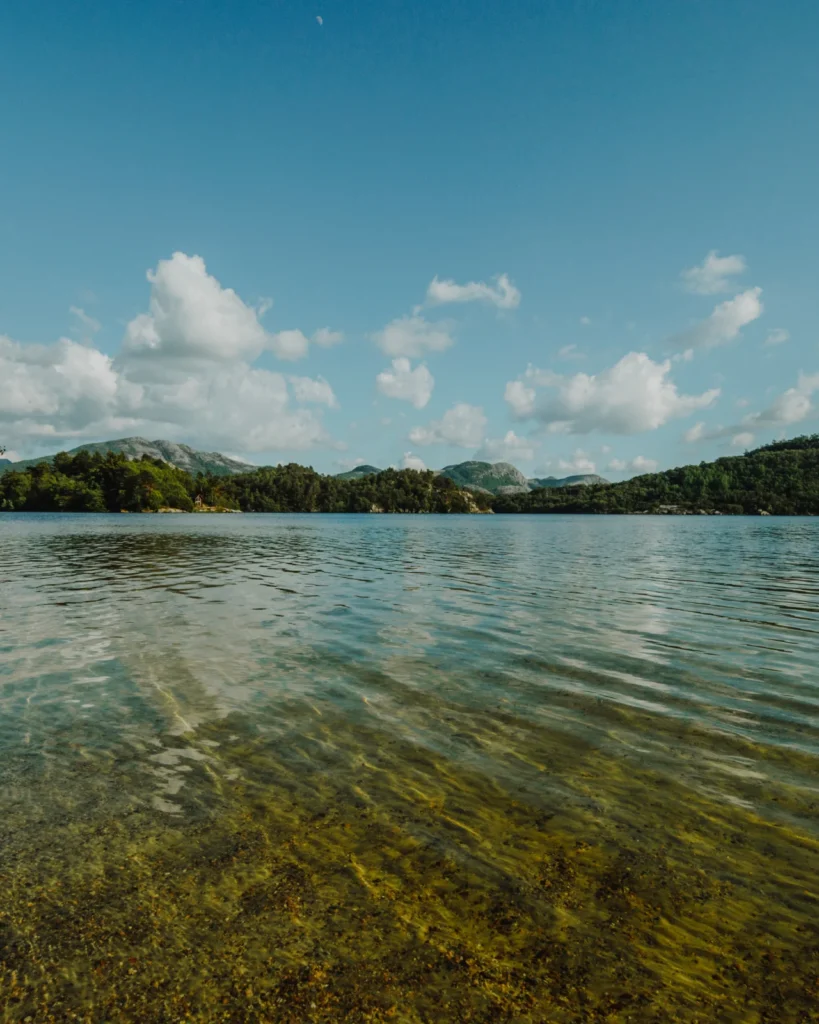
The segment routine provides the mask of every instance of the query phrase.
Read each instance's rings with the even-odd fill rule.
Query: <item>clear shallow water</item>
[[[0,1020],[175,1021],[805,1021],[819,1019],[819,553],[817,520],[637,517],[3,516],[0,529]]]

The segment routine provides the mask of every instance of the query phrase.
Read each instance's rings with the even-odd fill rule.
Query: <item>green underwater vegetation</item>
[[[74,743],[61,775],[16,787],[17,800],[4,798],[0,868],[0,1017],[1,1021],[266,1022],[336,1021],[603,1022],[808,1022],[819,1012],[819,841],[803,822],[818,810],[799,788],[779,785],[773,797],[781,817],[768,821],[742,804],[707,796],[627,758],[614,759],[577,737],[533,728],[511,714],[499,713],[496,726],[516,738],[497,757],[527,767],[527,786],[511,786],[363,724],[351,724],[326,709],[295,702],[289,710],[301,739],[285,755],[238,715],[173,739],[162,764],[185,771],[185,788],[170,787],[164,814],[119,790],[119,773],[128,767]],[[466,736],[477,747],[496,743],[491,730],[473,723]]]

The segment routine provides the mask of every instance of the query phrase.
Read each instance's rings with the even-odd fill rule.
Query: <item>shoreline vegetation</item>
[[[238,512],[355,513],[508,514],[524,513],[708,515],[819,515],[819,434],[773,443],[741,455],[641,476],[619,483],[594,483],[581,486],[539,488],[525,493],[495,494],[462,486],[436,472],[390,469],[352,479],[323,475],[297,464],[261,468],[230,476],[191,474],[166,462],[146,456],[132,461],[120,452],[59,453],[51,459],[0,475],[0,511],[66,512],[233,513]]]

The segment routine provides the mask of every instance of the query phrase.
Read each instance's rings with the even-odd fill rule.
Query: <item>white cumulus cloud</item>
[[[687,443],[691,444],[703,441],[710,441],[722,439],[730,439],[731,447],[748,447],[753,441],[755,435],[751,432],[742,429],[743,424],[718,425],[709,427],[701,420],[683,434],[683,440]]]
[[[366,460],[361,457],[350,459],[337,459],[335,465],[344,471],[348,471],[362,465],[366,464]]]
[[[89,336],[81,343],[64,338],[49,346],[19,343],[0,337],[0,421],[3,437],[23,451],[47,445],[53,449],[66,440],[144,434],[191,441],[199,446],[240,452],[302,450],[330,443],[319,414],[294,402],[334,406],[336,401],[329,383],[322,378],[290,377],[251,365],[265,349],[291,360],[305,353],[309,343],[301,331],[266,332],[259,322],[260,310],[250,306],[208,274],[203,259],[178,253],[148,274],[151,290],[148,310],[128,323],[120,353],[113,358],[94,347]],[[95,323],[78,308],[73,311],[83,331],[92,332]]]
[[[425,462],[418,456],[409,451],[404,453],[401,463],[401,469],[410,469],[419,471],[423,471],[427,469]]]
[[[394,319],[381,330],[371,337],[388,356],[395,357],[421,358],[425,353],[443,351],[455,343],[451,333],[452,327],[447,321],[432,323],[428,321],[421,315],[415,314]]]
[[[720,257],[716,250],[711,250],[700,264],[682,271],[681,276],[684,286],[688,291],[698,294],[709,295],[729,291],[731,284],[730,278],[740,275],[747,270],[747,263],[742,255],[732,255]]]
[[[765,409],[755,414],[743,418],[742,425],[746,427],[772,425],[786,426],[800,422],[816,411],[812,397],[819,388],[819,374],[807,375],[800,373],[796,386],[788,389],[781,394]]]
[[[699,421],[686,431],[683,436],[684,440],[688,443],[694,443],[700,440],[704,439],[707,431],[705,421]]]
[[[113,425],[130,416],[138,409],[143,398],[143,388],[126,380],[118,374],[110,357],[95,348],[64,338],[49,346],[19,343],[0,335],[0,419],[7,438],[22,442],[29,438],[78,437],[90,424]]]
[[[568,474],[592,474],[596,472],[596,465],[594,461],[587,452],[579,448],[574,451],[572,458],[568,460],[561,458],[558,461],[558,468],[562,471]]]
[[[330,408],[338,408],[338,402],[330,384],[322,377],[312,378],[304,376],[289,376],[289,382],[297,401],[305,403],[323,404]]]
[[[675,342],[680,349],[709,348],[724,344],[736,338],[743,327],[760,317],[764,309],[760,296],[763,289],[756,287],[747,290],[717,305],[709,316],[698,324],[677,336]]]
[[[476,448],[483,438],[487,420],[482,408],[465,403],[458,403],[444,413],[440,420],[433,421],[426,427],[416,426],[411,431],[409,437],[414,444],[427,445],[441,443],[467,448]]]
[[[614,459],[610,461],[607,468],[612,471],[620,472],[649,473],[655,472],[659,463],[655,460],[639,455],[630,460]]]
[[[733,447],[746,448],[753,443],[756,431],[760,429],[792,426],[805,420],[819,412],[812,396],[819,390],[819,374],[808,375],[800,373],[796,385],[776,396],[769,406],[755,413],[748,414],[738,423],[709,427],[703,422],[698,422],[683,435],[685,441],[691,443],[729,438]]]
[[[505,397],[515,417],[522,419],[534,418],[554,432],[585,434],[595,431],[618,434],[630,434],[657,429],[671,419],[686,416],[696,410],[710,406],[720,394],[719,389],[712,389],[697,395],[680,395],[675,383],[670,379],[671,361],[655,362],[645,353],[631,352],[624,356],[613,366],[595,375],[582,373],[566,376],[529,367],[523,378],[506,384]]]
[[[344,341],[344,332],[331,330],[329,327],[323,327],[316,330],[312,336],[312,341],[316,344],[322,347],[331,347]]]
[[[492,439],[488,438],[484,439],[482,446],[475,455],[475,459],[482,461],[495,462],[515,462],[516,460],[529,461],[533,459],[535,454],[535,447],[528,439],[520,437],[510,430],[502,438]]]
[[[528,418],[534,414],[537,395],[536,389],[519,380],[507,382],[505,389],[504,396],[512,411],[513,415],[520,419]]]
[[[329,441],[320,419],[312,410],[293,406],[290,401],[286,378],[281,374],[237,362],[229,366],[211,367],[180,380],[169,377],[165,382],[152,382],[145,387],[145,398],[140,409],[141,416],[167,435],[182,432],[187,436],[194,436],[199,444],[248,452],[308,449]]]
[[[151,288],[149,311],[136,316],[127,326],[123,347],[126,354],[146,354],[226,360],[241,358],[255,359],[268,345],[268,336],[258,319],[258,310],[244,303],[232,288],[225,288],[208,272],[203,258],[175,252],[170,259],[160,260],[156,269],[147,273]]]
[[[399,357],[392,360],[391,368],[383,371],[377,375],[376,382],[379,392],[388,397],[408,401],[416,408],[423,408],[429,402],[434,386],[434,378],[424,363],[413,369],[409,358]]]
[[[223,287],[215,277],[209,274],[203,258],[176,251],[170,259],[160,260],[155,270],[146,273],[151,289],[148,312],[140,314],[127,324],[123,347],[124,353],[131,356],[164,356],[180,359],[232,360],[241,358],[252,361],[267,348],[283,360],[296,360],[306,355],[310,342],[300,330],[285,330],[272,335],[264,329],[259,319],[269,307],[264,301],[258,308],[246,304],[233,289]]]
[[[270,334],[268,347],[280,359],[286,361],[296,361],[307,355],[309,344],[307,337],[299,329],[289,329]]]
[[[484,302],[502,309],[511,309],[519,307],[522,295],[505,273],[494,278],[494,285],[483,282],[471,282],[461,285],[450,279],[441,280],[436,276],[428,286],[426,300],[428,305],[474,302]]]

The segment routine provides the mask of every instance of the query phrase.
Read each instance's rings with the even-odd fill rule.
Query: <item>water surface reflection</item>
[[[815,520],[522,517],[195,516],[0,516],[0,875],[0,1020],[315,1021],[807,1021],[819,1011],[816,925],[819,576]]]

